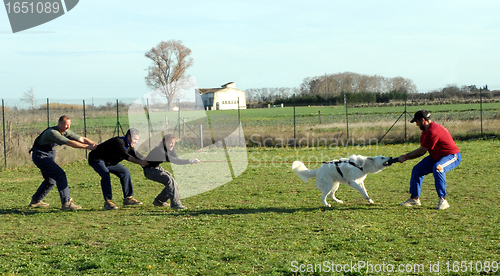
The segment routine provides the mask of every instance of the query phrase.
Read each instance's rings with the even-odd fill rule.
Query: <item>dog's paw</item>
[[[374,201],[372,199],[368,199],[369,204],[374,204]]]
[[[343,204],[344,202],[341,200],[337,200],[335,201],[339,204]]]

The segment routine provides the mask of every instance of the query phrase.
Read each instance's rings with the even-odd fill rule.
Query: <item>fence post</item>
[[[179,128],[178,133],[179,131],[179,137],[178,137],[180,140],[181,136],[181,131],[180,112],[181,107],[180,106],[180,100],[178,97],[178,124]]]
[[[146,109],[145,109],[147,121],[148,121],[148,142],[149,142],[148,146],[148,150],[151,150],[151,135],[152,131],[151,127],[151,123],[149,111],[150,107],[149,106],[149,98],[146,98]]]
[[[48,129],[50,127],[50,123],[49,110],[49,98],[47,98],[47,104],[46,108],[47,112],[47,125]]]
[[[238,146],[240,146],[241,140],[241,126],[240,109],[240,100],[238,99],[240,99],[238,96],[237,106],[238,104],[238,118],[239,126],[238,131],[239,137],[238,142]]]
[[[202,124],[199,125],[200,135],[200,149],[204,148],[203,147],[203,129]]]
[[[404,119],[405,123],[405,138],[404,140],[406,144],[407,141],[407,113],[408,115],[407,110],[407,92],[405,89],[405,103],[404,107],[405,121]]]
[[[345,146],[347,146],[349,142],[349,128],[348,113],[348,109],[346,97],[346,93],[344,90],[344,101],[346,112],[346,122],[347,136],[347,140]]]
[[[115,127],[115,130],[118,136],[120,136],[120,130],[121,128],[122,134],[125,134],[121,125],[119,121],[119,102],[117,98],[116,101],[116,109],[117,119],[117,123]],[[113,136],[115,136],[115,132],[114,131]]]
[[[83,100],[83,114],[84,130],[84,137],[87,137],[87,133],[86,120],[86,109],[85,100]],[[88,156],[87,153],[87,149],[85,149],[85,156],[86,160]]]
[[[296,107],[295,94],[293,97],[293,117],[294,133],[294,148],[296,148]]]
[[[5,110],[4,99],[2,99],[2,116],[3,134],[3,139],[4,157],[4,164],[6,168],[7,166],[7,162],[6,147],[6,143],[5,126],[5,114],[4,116]]]
[[[483,137],[483,115],[482,98],[482,88],[480,88],[480,114],[481,130],[481,137]]]

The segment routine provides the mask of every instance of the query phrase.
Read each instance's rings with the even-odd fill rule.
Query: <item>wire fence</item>
[[[1,147],[3,151],[1,163],[4,167],[19,167],[31,163],[31,157],[28,152],[37,136],[48,127],[56,125],[60,116],[65,115],[69,116],[72,121],[71,129],[78,135],[88,137],[94,141],[101,142],[115,135],[119,135],[116,128],[119,123],[126,125],[128,121],[127,110],[127,104],[114,99],[89,99],[80,101],[59,99],[52,100],[46,99],[36,101],[42,103],[35,108],[20,101],[2,99],[2,132]],[[65,146],[62,150],[58,150],[57,162],[66,163],[86,158],[87,150],[67,150]]]
[[[479,99],[475,101],[461,102],[442,101],[424,102],[402,102],[374,105],[350,105],[345,102],[343,106],[325,107],[317,107],[302,105],[292,105],[294,115],[290,115],[293,127],[293,134],[287,133],[288,137],[293,137],[294,146],[301,141],[311,146],[318,145],[333,145],[337,146],[356,145],[388,144],[393,143],[416,142],[420,139],[421,130],[410,122],[415,112],[421,109],[428,109],[432,114],[431,119],[446,127],[455,139],[471,139],[497,136],[500,128],[500,99]],[[274,128],[286,131],[286,123],[276,123]],[[244,123],[245,118],[241,118]]]
[[[112,137],[123,135],[130,126],[139,126],[141,130],[141,138],[152,142],[152,135],[166,132],[174,134],[182,139],[181,145],[191,148],[207,148],[221,141],[228,147],[235,146],[265,147],[313,147],[317,146],[336,147],[351,145],[377,145],[383,143],[397,143],[409,141],[418,141],[420,130],[409,123],[415,111],[423,108],[431,111],[432,119],[448,128],[455,138],[462,139],[496,136],[500,128],[500,101],[496,99],[480,99],[466,103],[436,102],[419,103],[415,102],[388,103],[383,106],[367,105],[351,105],[347,102],[339,106],[280,105],[275,106],[267,105],[257,109],[235,110],[200,110],[188,103],[179,103],[170,111],[166,111],[166,107],[155,103],[143,102],[134,108],[134,99],[97,99],[93,98],[78,101],[65,99],[39,99],[36,107],[17,100],[2,100],[2,126],[0,168],[12,168],[31,165],[31,157],[28,152],[37,136],[49,126],[54,126],[61,115],[68,115],[72,121],[71,129],[78,135],[87,137],[98,143],[102,142]],[[89,151],[73,149],[64,146],[57,149],[57,162],[63,164],[85,159]],[[142,150],[146,151],[154,146],[151,142],[143,144]],[[141,118],[140,123],[135,122],[136,118]]]

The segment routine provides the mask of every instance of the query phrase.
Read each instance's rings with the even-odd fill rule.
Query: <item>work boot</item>
[[[180,210],[187,209],[187,207],[186,207],[181,204],[177,205],[171,205],[171,208],[176,210]]]
[[[118,206],[114,203],[110,200],[112,199],[107,199],[104,204],[104,205],[103,209],[106,210],[114,210],[118,209]]]
[[[69,201],[68,201],[63,204],[62,205],[61,210],[66,211],[78,210],[82,208],[82,207],[75,204],[72,198],[70,198]]]
[[[167,202],[163,202],[155,198],[154,202],[153,200],[153,205],[156,206],[160,207],[164,207],[168,206]]]
[[[31,202],[29,205],[29,207],[48,207],[49,205],[49,204],[44,202],[40,200],[41,201],[36,202],[32,201]]]
[[[137,200],[131,196],[124,198],[123,203],[124,206],[140,205],[144,204],[143,203]]]

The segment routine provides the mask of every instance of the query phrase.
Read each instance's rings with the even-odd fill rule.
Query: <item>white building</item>
[[[238,100],[239,102],[239,109],[246,109],[246,92],[238,89],[236,89],[236,84],[233,82],[229,82],[229,83],[222,85],[221,88],[216,88],[198,89],[195,91],[201,95],[198,97],[196,97],[196,106],[202,106],[203,104],[204,109],[215,110],[223,110],[238,109]],[[202,103],[198,102],[201,97]]]

